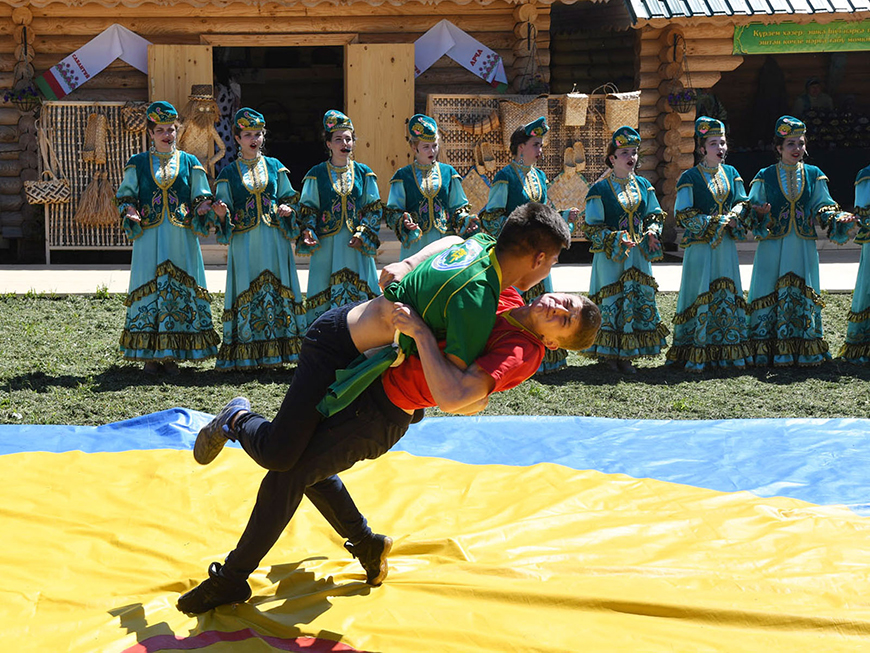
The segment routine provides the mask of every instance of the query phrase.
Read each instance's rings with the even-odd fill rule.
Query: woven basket
[[[136,133],[144,132],[146,128],[146,112],[147,106],[143,103],[128,102],[121,110],[121,117],[125,131]]]
[[[565,116],[564,120],[566,126],[584,126],[586,123],[586,117],[589,104],[589,95],[581,93],[568,93],[565,97]]]
[[[501,120],[503,139],[505,151],[509,151],[512,133],[518,128],[525,125],[542,116],[546,117],[549,124],[548,97],[536,98],[530,102],[522,104],[507,100],[499,101],[499,109]],[[547,140],[545,135],[544,140]]]
[[[573,208],[578,208],[582,212],[585,208],[586,196],[590,186],[585,177],[576,171],[566,169],[564,173],[559,174],[548,188],[548,199],[559,212]]]
[[[616,131],[620,126],[629,126],[637,130],[639,122],[640,91],[634,91],[623,93],[611,93],[606,96],[605,101],[605,116],[607,128],[611,133]]]
[[[42,176],[49,175],[49,179],[45,179],[34,181],[24,181],[24,187],[26,198],[29,204],[60,204],[69,202],[71,198],[71,191],[69,181],[65,179],[58,178],[49,170],[45,170]]]
[[[469,201],[471,213],[478,214],[484,209],[488,201],[490,188],[485,177],[472,168],[462,181],[462,186]]]

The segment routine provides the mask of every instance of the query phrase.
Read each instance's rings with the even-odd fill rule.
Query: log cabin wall
[[[27,24],[28,53],[37,76],[79,48],[116,22],[156,44],[201,44],[203,34],[250,34],[255,47],[258,35],[352,33],[358,34],[358,43],[411,43],[445,17],[503,57],[510,88],[514,92],[524,90],[536,78],[545,83],[550,80],[550,7],[536,2],[520,4],[496,0],[487,4],[443,2],[435,3],[405,2],[398,6],[386,3],[375,6],[362,1],[336,7],[332,2],[310,6],[299,4],[246,4],[241,2],[217,6],[192,6],[183,2],[169,5],[151,4],[133,7],[111,2],[68,6],[61,2],[17,7],[0,2],[0,88],[10,88],[15,81],[15,67],[22,57],[22,24]],[[3,104],[0,95],[0,248],[12,239],[41,236],[42,224],[39,208],[25,204],[22,181],[37,178],[38,156],[31,116],[24,116],[11,105]],[[146,101],[148,96],[147,76],[119,59],[64,99],[72,101]],[[424,111],[427,93],[492,93],[492,87],[448,58],[444,57],[415,80],[415,107]]]
[[[635,90],[636,65],[635,44],[639,33],[631,29],[631,19],[623,0],[601,0],[594,2],[579,2],[569,5],[556,3],[551,11],[550,48],[550,92],[556,94],[570,93],[575,87],[577,92],[590,93],[605,83],[614,83],[623,92]]]

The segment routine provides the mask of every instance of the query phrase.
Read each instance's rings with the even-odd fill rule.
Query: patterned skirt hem
[[[719,292],[725,291],[733,295],[736,308],[746,313],[748,306],[744,298],[740,295],[738,295],[735,282],[729,278],[723,277],[715,280],[710,283],[709,290],[697,296],[693,304],[681,312],[675,315],[673,321],[674,325],[684,324],[696,317],[701,307],[710,305],[714,299],[714,295]]]
[[[567,367],[567,350],[561,349],[547,350],[543,360],[536,374],[546,374],[558,371]]]
[[[749,340],[754,352],[753,360],[756,366],[770,365],[771,358],[775,367],[783,367],[796,365],[804,367],[812,367],[820,365],[831,358],[828,343],[822,338],[808,340],[800,338],[793,338],[781,340],[776,339],[764,340]]]
[[[647,356],[657,356],[666,345],[666,337],[670,332],[664,324],[659,323],[653,331],[636,332],[624,334],[608,331],[599,331],[593,346],[584,351],[585,355],[595,358],[604,359],[632,359]]]
[[[283,338],[276,340],[250,343],[222,344],[218,353],[217,368],[226,370],[235,369],[248,369],[271,366],[279,366],[295,362],[301,349],[302,338]]]
[[[692,345],[674,345],[668,350],[666,358],[668,363],[685,364],[690,368],[700,371],[704,365],[709,365],[725,367],[743,367],[747,365],[752,365],[753,355],[753,347],[747,342],[735,345],[711,345],[704,347],[699,347]]]

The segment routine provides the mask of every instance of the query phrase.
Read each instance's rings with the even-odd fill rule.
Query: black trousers
[[[247,579],[278,539],[297,509],[303,496],[308,496],[339,534],[353,542],[363,540],[371,531],[336,474],[349,468],[357,461],[376,458],[385,453],[404,435],[412,421],[412,416],[392,404],[386,395],[380,382],[372,385],[346,409],[321,422],[293,468],[281,472],[269,471],[261,483],[255,505],[246,528],[235,549],[227,556],[222,574],[233,579]]]
[[[278,539],[298,507],[303,495],[307,496],[339,534],[355,544],[371,535],[371,531],[337,474],[360,460],[382,455],[405,433],[412,417],[388,401],[380,383],[374,384],[346,409],[325,421],[315,407],[334,380],[336,370],[347,367],[359,354],[351,339],[346,317],[352,305],[329,310],[312,324],[305,336],[294,376],[277,415],[271,422],[254,413],[243,414],[236,422],[235,435],[245,451],[259,464],[270,471],[262,481],[255,506],[244,533],[236,548],[227,558],[223,573],[229,577],[247,578]]]

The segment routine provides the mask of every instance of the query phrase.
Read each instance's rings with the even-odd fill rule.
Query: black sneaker
[[[227,403],[217,416],[199,431],[194,446],[194,457],[197,462],[203,465],[208,464],[214,460],[220,452],[229,438],[230,433],[229,422],[234,415],[243,410],[250,411],[251,405],[246,397],[236,397]]]
[[[191,615],[201,614],[221,605],[245,602],[252,594],[250,587],[246,581],[234,581],[220,576],[222,565],[217,562],[212,562],[208,569],[209,577],[196,587],[181,596],[178,600],[176,606],[179,611]]]
[[[360,563],[366,572],[366,582],[371,585],[379,587],[388,575],[387,557],[392,547],[392,539],[386,535],[375,534],[357,545],[345,541],[344,546]]]

